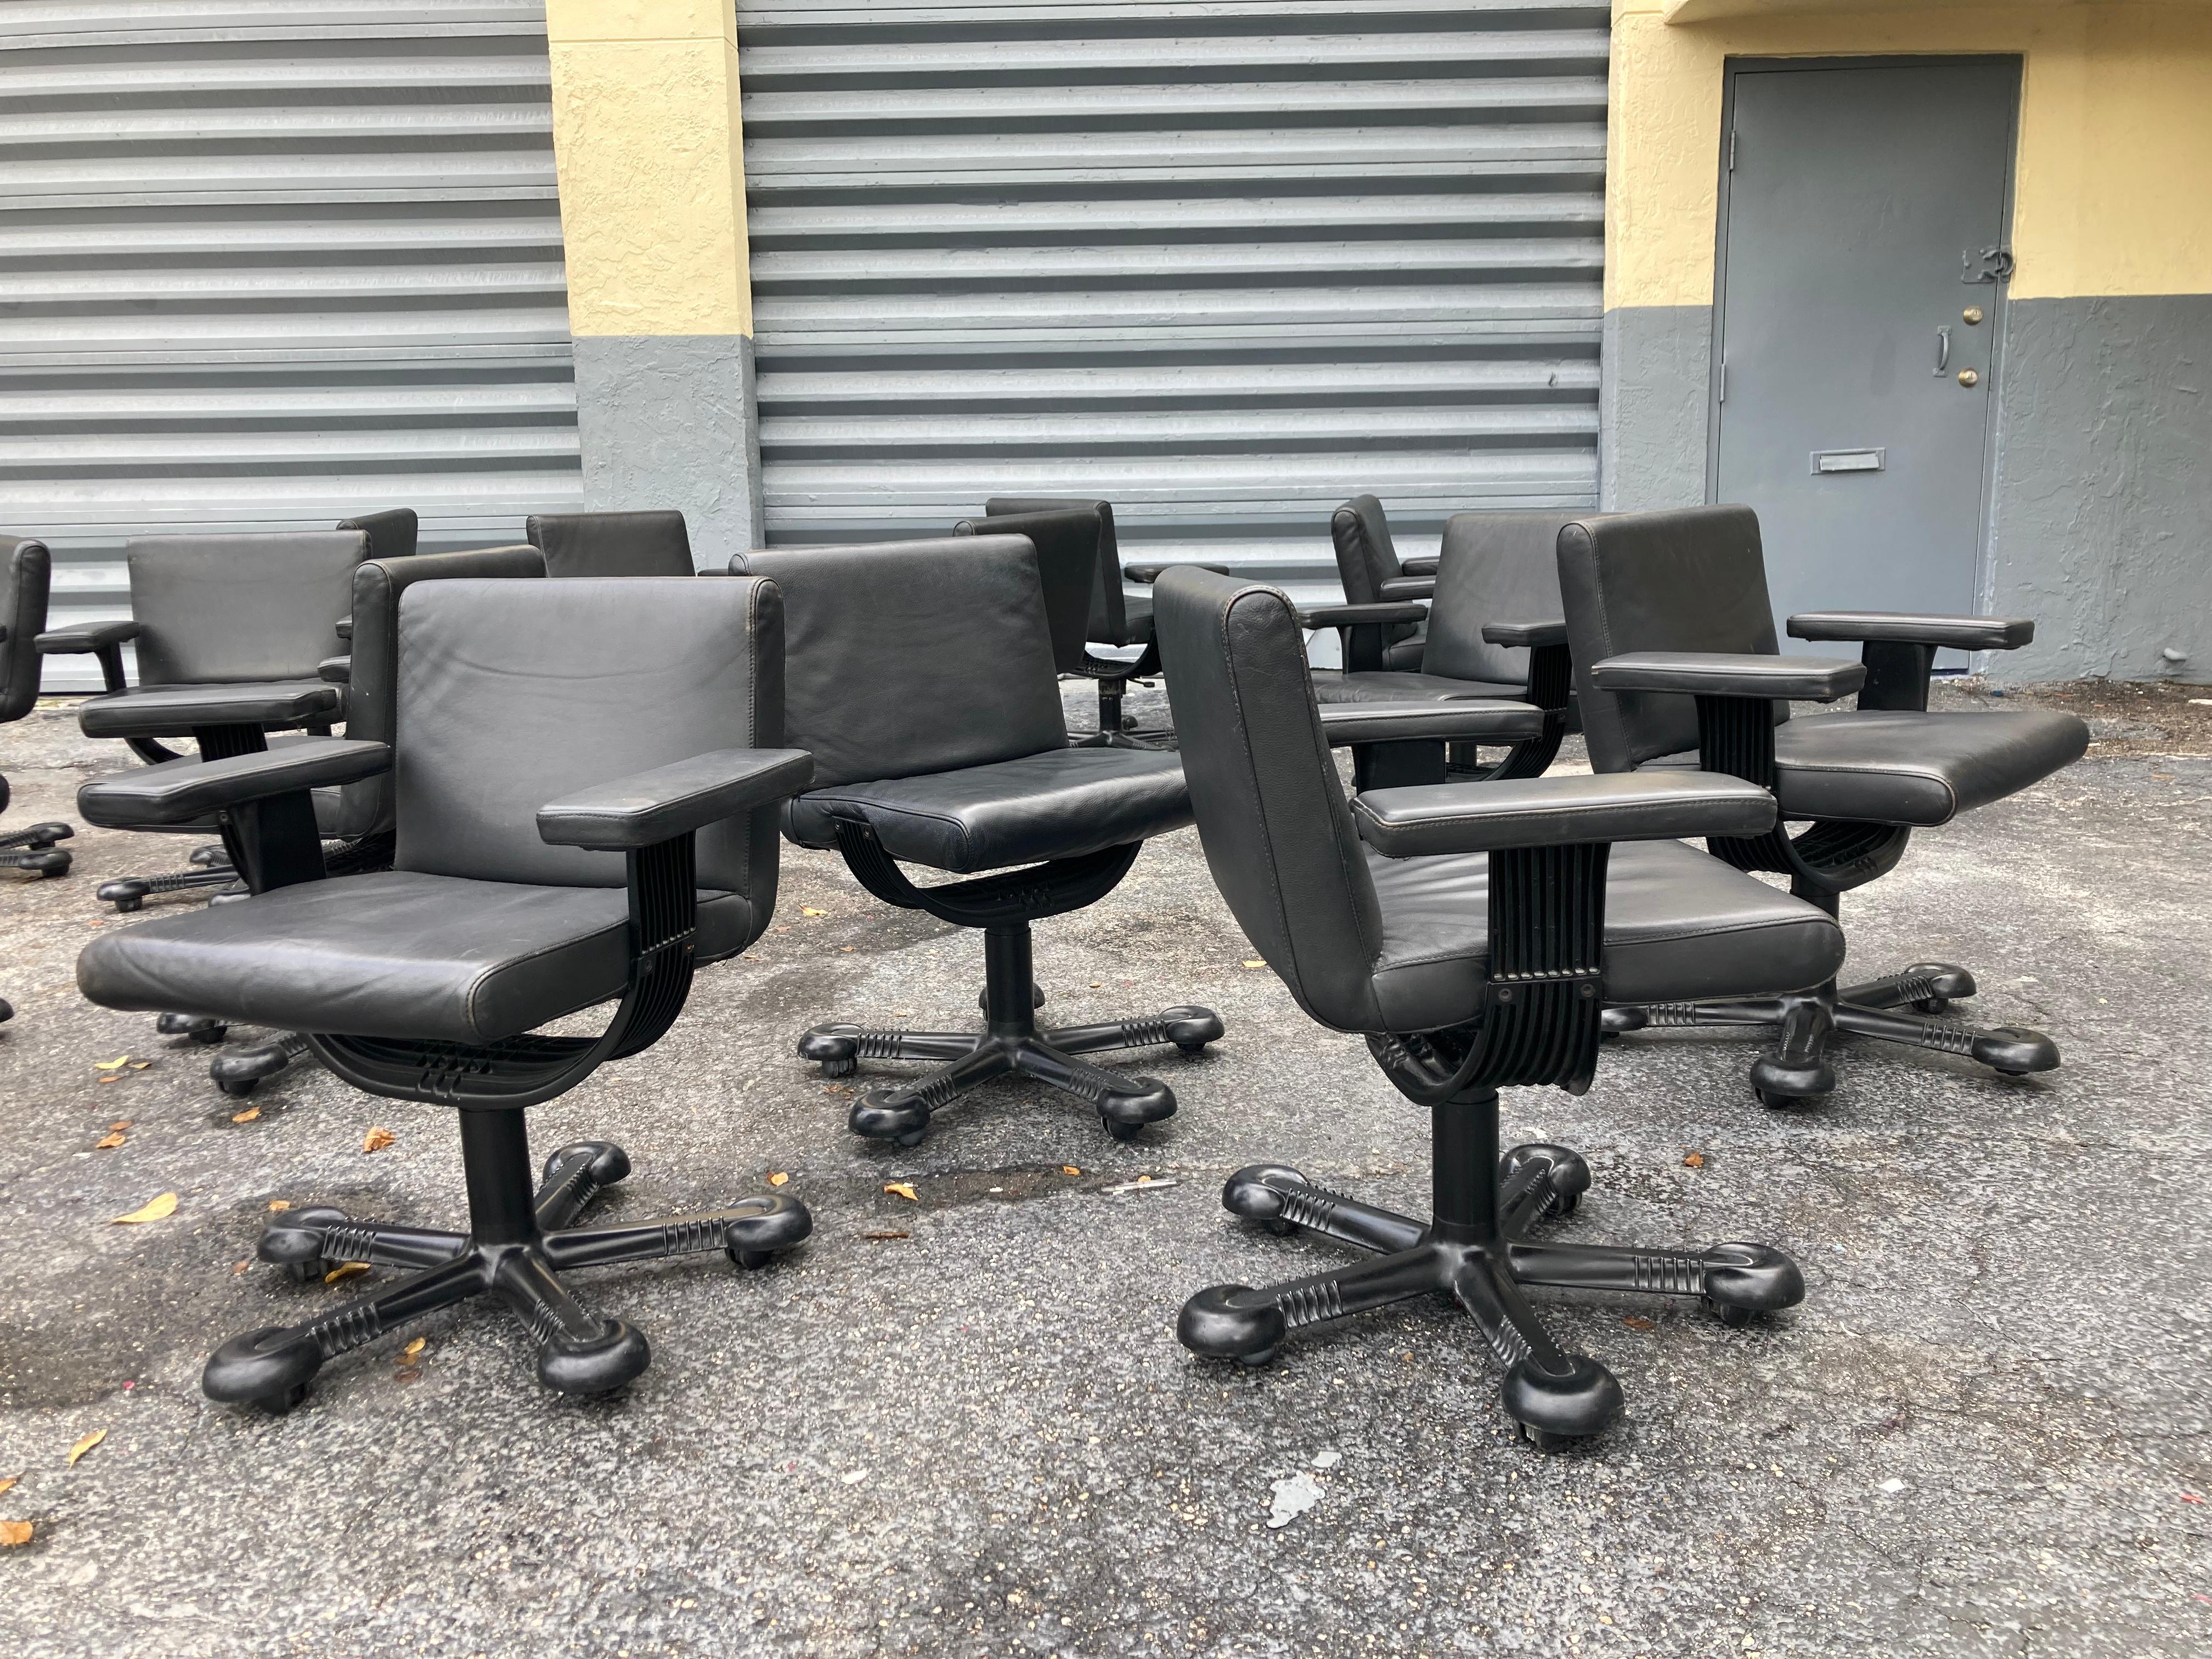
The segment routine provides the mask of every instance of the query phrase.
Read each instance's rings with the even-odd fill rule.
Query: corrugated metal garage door
[[[119,550],[124,536],[158,529],[325,527],[352,513],[407,505],[424,516],[426,548],[519,540],[522,514],[581,502],[542,4],[509,0],[15,0],[0,8],[0,529],[47,537],[57,550],[57,621],[125,613]]]
[[[1182,551],[1334,592],[1327,513],[1347,495],[1374,489],[1405,528],[1401,550],[1431,552],[1443,515],[1463,507],[1595,504],[1608,9],[1480,0],[739,0],[738,15],[767,516],[771,541],[842,540],[941,529],[994,493],[1094,493],[1115,500],[1126,544]]]

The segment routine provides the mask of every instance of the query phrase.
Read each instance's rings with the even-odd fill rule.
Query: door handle
[[[1947,372],[1952,342],[1952,330],[1948,325],[1938,326],[1938,355],[1933,374],[1939,378]]]

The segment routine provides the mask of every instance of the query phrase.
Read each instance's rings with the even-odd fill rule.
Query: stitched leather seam
[[[1684,940],[1805,927],[1807,918],[1776,918],[1764,921],[1735,925],[1687,926],[1679,929],[1618,939],[1608,933],[1605,945],[1608,951],[1624,945],[1632,949]],[[1487,958],[1486,946],[1476,951],[1441,951],[1425,956],[1395,958],[1377,964],[1377,973],[1440,963],[1480,961]],[[1840,933],[1840,927],[1831,921],[1831,928]]]

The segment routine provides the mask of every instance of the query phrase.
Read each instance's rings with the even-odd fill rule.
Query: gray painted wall
[[[1604,313],[1600,447],[1601,506],[1607,511],[1630,511],[1695,505],[1705,501],[1708,397],[1712,338],[1711,307],[1620,307]]]
[[[622,510],[676,507],[684,514],[695,561],[702,569],[722,569],[732,554],[764,544],[753,342],[745,337],[581,337],[574,341],[578,427],[586,510]]]
[[[2212,294],[2187,295],[2014,300],[2008,306],[2002,363],[1989,604],[1994,612],[2035,617],[2039,636],[2031,647],[1992,659],[1990,675],[2015,682],[2098,677],[2212,682]],[[2178,667],[2160,659],[2168,646],[2190,656]]]

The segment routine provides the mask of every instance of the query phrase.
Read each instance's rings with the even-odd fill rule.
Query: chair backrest
[[[1562,615],[1556,550],[1560,529],[1577,516],[1571,513],[1476,512],[1452,515],[1443,531],[1435,592],[1430,606],[1422,672],[1447,678],[1524,685],[1528,674],[1528,649],[1491,645],[1481,637],[1483,625],[1496,622],[1545,620]]]
[[[1092,641],[1115,646],[1131,643],[1113,507],[1110,502],[1097,499],[1046,497],[992,497],[985,502],[985,515],[990,520],[1044,513],[1084,511],[1096,514],[1098,529],[1088,635]]]
[[[1381,584],[1401,575],[1401,564],[1382,505],[1374,494],[1363,494],[1339,506],[1331,517],[1331,532],[1340,581],[1348,604],[1379,603]]]
[[[781,611],[774,583],[687,579],[587,579],[560,582],[495,578],[416,581],[398,598],[395,744],[396,868],[455,877],[563,886],[621,886],[627,877],[622,854],[545,844],[535,828],[538,809],[563,794],[717,750],[782,746]],[[700,832],[696,843],[699,887],[745,895],[761,916],[772,906],[776,866],[775,810],[769,808]]]
[[[368,536],[360,531],[165,536],[129,540],[125,550],[133,617],[143,629],[135,643],[138,682],[146,685],[316,678],[319,664],[339,647],[335,625],[349,612],[351,574],[367,556]]]
[[[1185,566],[1165,571],[1155,586],[1155,623],[1188,787],[1202,845],[1213,878],[1245,933],[1310,1016],[1340,1030],[1386,1030],[1371,972],[1381,949],[1381,916],[1366,862],[1316,711],[1297,610],[1282,591]]]
[[[36,636],[46,629],[51,571],[51,552],[41,540],[0,535],[0,723],[21,719],[33,707],[39,692],[40,664],[36,647]]]
[[[683,513],[673,509],[529,515],[526,526],[526,540],[544,552],[547,576],[556,578],[630,576],[673,577],[692,575],[695,568]]]
[[[956,536],[1018,535],[1028,537],[1036,549],[1055,667],[1061,673],[1080,672],[1085,660],[1100,542],[1100,520],[1095,507],[963,520],[953,527]]]
[[[1593,769],[1601,773],[1626,771],[1656,757],[1697,750],[1698,733],[1694,697],[1680,693],[1604,693],[1589,682],[1589,667],[1604,658],[1632,652],[1664,651],[1772,654],[1778,647],[1756,515],[1748,507],[1723,505],[1571,519],[1560,530],[1555,554],[1583,726]],[[1787,702],[1776,702],[1777,724],[1789,718]]]
[[[413,556],[417,550],[419,525],[417,514],[412,509],[397,508],[359,515],[341,521],[336,527],[342,531],[360,530],[368,537],[370,558],[381,560]]]
[[[800,550],[750,550],[732,556],[730,573],[771,577],[781,591],[785,611],[787,741],[814,754],[816,786],[916,776],[1024,757],[1065,746],[1066,733],[1036,551],[1027,537],[988,535]]]

